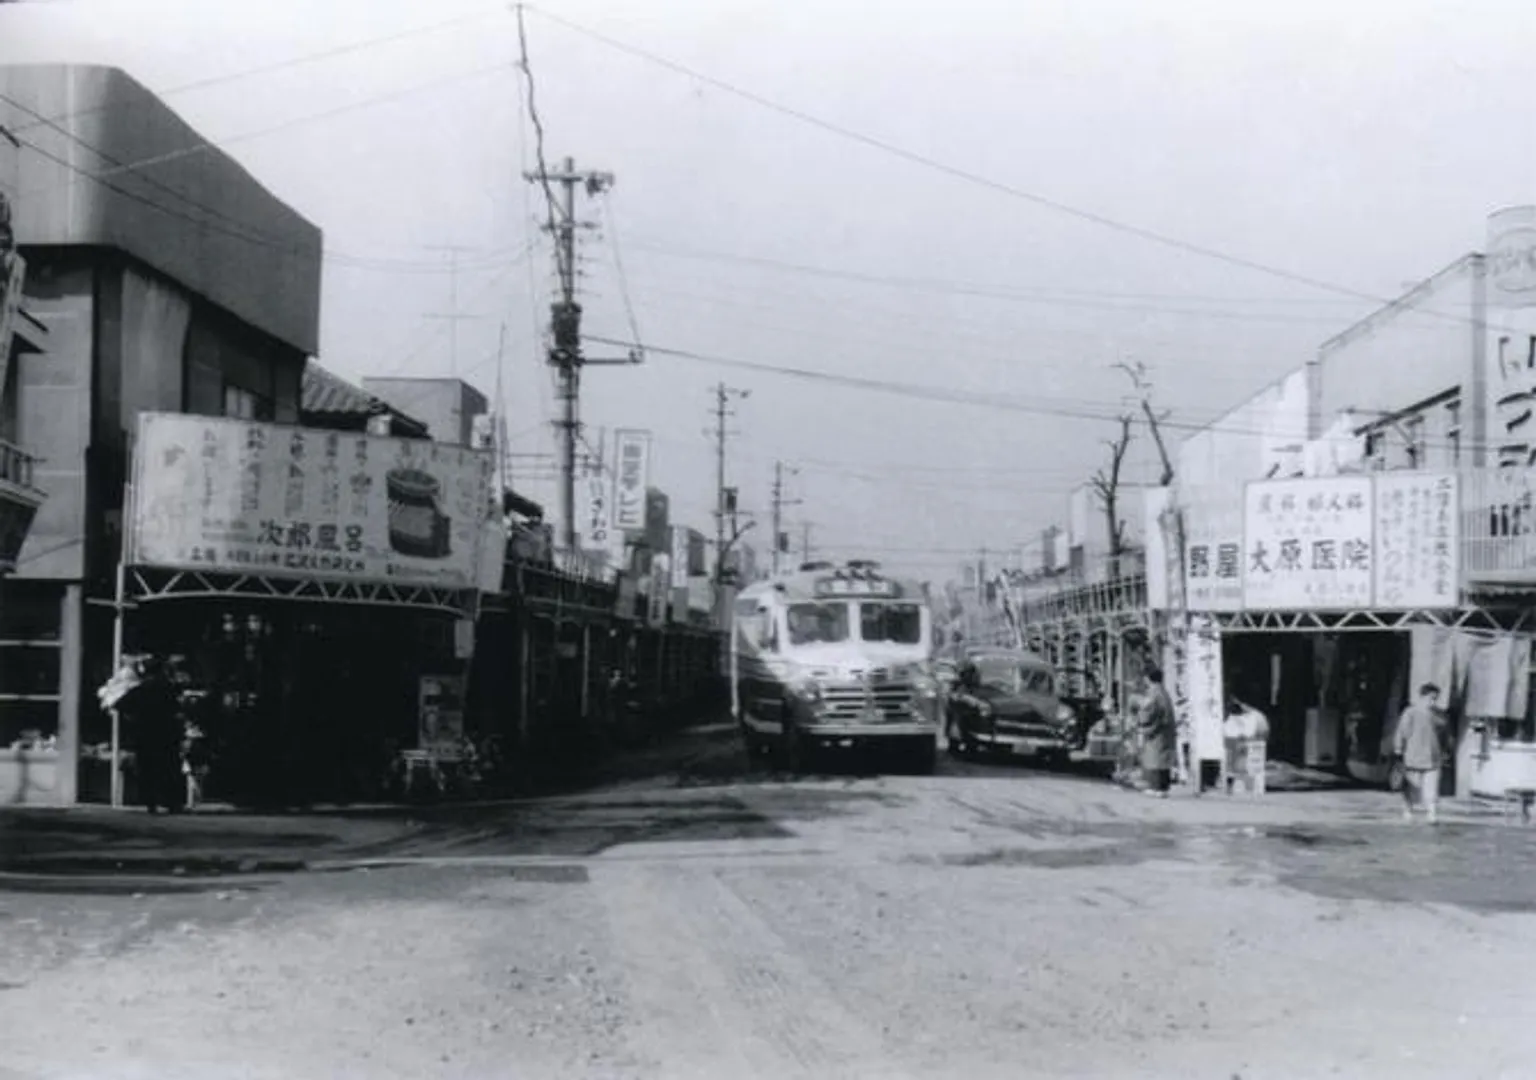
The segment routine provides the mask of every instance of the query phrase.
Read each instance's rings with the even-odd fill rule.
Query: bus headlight
[[[808,705],[814,707],[822,703],[823,695],[820,683],[813,679],[802,677],[789,684],[789,690],[794,696]]]

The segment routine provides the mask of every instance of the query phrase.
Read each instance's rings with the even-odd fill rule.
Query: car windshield
[[[787,612],[789,644],[798,645],[845,642],[849,637],[849,617],[848,604],[841,602],[803,603],[790,605]]]
[[[881,642],[901,644],[919,644],[922,640],[921,605],[909,603],[867,603],[860,604],[860,628],[862,641],[871,642]]]
[[[974,662],[980,685],[1010,693],[1041,693],[1048,694],[1052,692],[1052,680],[1049,672],[1020,664],[1016,661],[1005,657],[981,657]]]

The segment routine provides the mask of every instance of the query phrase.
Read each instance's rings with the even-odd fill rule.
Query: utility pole
[[[732,398],[747,399],[751,391],[731,387],[722,381],[714,389],[714,427],[710,433],[716,445],[716,554],[714,578],[718,599],[724,584],[725,561],[730,548],[751,525],[741,528],[737,528],[737,491],[726,486],[726,458],[728,437],[733,433],[727,427],[728,418],[734,414],[729,407]]]
[[[582,186],[588,196],[596,196],[614,184],[612,173],[576,170],[574,160],[568,156],[554,173],[544,168],[524,173],[525,180],[542,186],[548,205],[548,219],[545,229],[553,235],[560,296],[551,303],[551,340],[547,362],[558,371],[561,418],[555,423],[561,435],[560,471],[561,505],[564,547],[573,554],[578,548],[576,510],[577,449],[580,439],[579,398],[581,369],[588,365],[638,364],[642,358],[637,348],[624,359],[593,359],[582,356],[580,332],[581,306],[576,300],[576,230],[596,228],[595,222],[578,221],[575,215],[576,189]]]
[[[812,523],[808,521],[802,521],[802,562],[810,562],[812,554],[811,538],[812,528]]]
[[[425,250],[447,252],[449,263],[449,310],[444,313],[428,313],[425,318],[446,320],[449,325],[449,345],[450,373],[455,379],[458,375],[458,324],[463,321],[473,321],[483,316],[472,314],[460,314],[458,307],[458,280],[460,268],[459,257],[461,253],[478,250],[469,246],[451,245],[429,245]]]
[[[781,563],[781,555],[788,547],[782,525],[782,512],[785,507],[799,505],[803,499],[786,500],[784,496],[784,476],[786,471],[795,476],[799,471],[790,467],[787,471],[782,461],[775,461],[775,476],[772,494],[772,528],[773,532],[772,571],[776,577],[780,571]]]

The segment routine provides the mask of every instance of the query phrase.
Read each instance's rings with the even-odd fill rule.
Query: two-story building
[[[145,88],[120,70],[93,66],[29,65],[0,68],[0,124],[14,135],[17,161],[12,227],[27,266],[24,305],[46,332],[46,348],[21,354],[6,375],[4,415],[8,433],[37,457],[35,481],[46,493],[11,577],[0,586],[0,606],[29,612],[28,655],[6,671],[12,684],[26,689],[4,699],[0,728],[25,727],[56,738],[61,762],[74,761],[82,744],[106,739],[106,721],[90,692],[109,675],[113,652],[114,584],[122,541],[124,494],[138,416],[148,410],[296,423],[304,365],[318,344],[320,231],[264,189],[229,156],[212,147]],[[73,802],[77,794],[75,770],[61,767],[50,801]]]

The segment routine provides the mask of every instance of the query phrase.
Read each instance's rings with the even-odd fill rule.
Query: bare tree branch
[[[1126,546],[1125,527],[1119,516],[1118,498],[1124,461],[1132,439],[1132,416],[1123,414],[1119,419],[1120,429],[1118,436],[1107,444],[1110,451],[1110,461],[1107,469],[1101,469],[1092,477],[1091,482],[1106,516],[1111,557],[1116,560],[1124,551]]]

